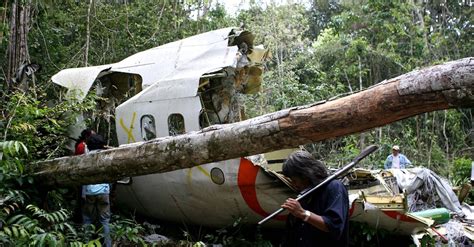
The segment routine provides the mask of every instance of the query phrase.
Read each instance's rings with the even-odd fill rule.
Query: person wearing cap
[[[392,154],[389,155],[386,160],[384,166],[385,169],[405,169],[407,165],[411,165],[411,161],[404,155],[400,153],[400,146],[396,145],[392,147]]]

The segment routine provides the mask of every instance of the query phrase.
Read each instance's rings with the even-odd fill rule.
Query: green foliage
[[[5,155],[6,157],[11,156],[15,156],[20,155],[23,151],[23,153],[28,154],[28,151],[26,147],[23,143],[16,141],[3,141],[5,142],[0,142],[0,160],[2,157],[1,155]]]
[[[84,66],[86,55],[88,59],[87,64],[92,65],[105,64],[117,62],[134,53],[190,36],[198,33],[228,26],[230,21],[221,5],[211,9],[197,20],[190,18],[190,11],[196,1],[185,3],[181,1],[163,1],[141,0],[139,1],[131,1],[127,4],[111,1],[94,1],[91,6],[89,22],[90,37],[89,35],[89,52],[86,54],[87,27],[87,20],[89,1],[66,1],[54,6],[38,6],[38,17],[34,24],[35,28],[31,30],[31,39],[30,44],[35,50],[31,49],[32,57],[45,58],[42,63],[45,68],[41,73],[47,78],[57,72],[59,68]]]
[[[17,139],[21,139],[25,146],[29,149],[33,159],[41,159],[69,155],[70,151],[67,148],[67,144],[71,141],[68,136],[68,128],[75,123],[76,113],[90,109],[93,105],[94,99],[92,94],[81,104],[71,101],[53,102],[48,99],[47,95],[41,94],[36,98],[31,94],[17,92],[10,96],[6,108],[9,114],[8,119],[8,123],[4,132],[4,138]]]
[[[6,218],[20,209],[20,205],[24,203],[28,196],[20,187],[26,184],[31,184],[33,181],[31,177],[24,174],[23,173],[25,169],[24,164],[21,158],[24,155],[28,153],[28,151],[23,143],[16,141],[7,141],[3,142],[0,142],[0,196],[0,207],[4,209],[0,211],[0,219],[3,224]]]
[[[397,245],[404,246],[408,246],[412,241],[409,236],[393,235],[389,231],[382,229],[376,229],[370,226],[365,223],[351,221],[349,229],[350,240],[352,245],[364,247],[381,246],[386,246],[384,245],[392,246],[395,240]]]
[[[63,197],[68,191],[63,189],[55,190],[48,192],[49,203],[51,208],[59,206],[59,209],[50,211],[41,208],[33,204],[23,205],[27,202],[41,203],[34,197],[37,193],[34,188],[25,185],[32,185],[33,181],[30,176],[23,174],[25,161],[24,156],[29,152],[23,143],[16,141],[0,142],[0,154],[1,152],[0,167],[1,171],[0,176],[1,183],[0,190],[0,245],[17,246],[101,246],[99,239],[89,241],[84,244],[84,239],[93,234],[101,233],[101,229],[88,231],[86,230],[80,230],[70,222],[70,211],[60,206],[69,206],[64,204]],[[130,244],[138,244],[146,246],[141,236],[143,233],[143,228],[134,221],[115,216],[111,224],[112,234],[112,238],[119,243]]]
[[[469,183],[471,175],[472,159],[470,159],[465,157],[461,157],[454,160],[454,164],[451,170],[451,181],[452,181],[454,185],[461,185],[464,183]]]
[[[21,163],[18,157],[19,156],[24,154],[28,154],[28,151],[26,147],[23,143],[16,141],[5,141],[0,143],[0,160],[6,159],[2,163],[2,167],[1,165],[2,173],[0,174],[7,174],[12,173],[15,175],[17,174],[22,175],[25,169],[22,162]],[[0,182],[4,177],[5,176],[0,176]]]
[[[75,232],[71,225],[65,222],[69,217],[65,209],[49,213],[44,211],[33,205],[21,206],[30,198],[27,192],[32,190],[26,188],[24,183],[30,184],[34,181],[28,176],[23,174],[24,170],[24,160],[20,158],[29,152],[23,143],[15,141],[0,142],[1,151],[0,168],[1,168],[0,205],[2,209],[0,212],[0,229],[1,243],[11,245],[21,246],[29,244],[33,246],[57,246],[63,244],[68,234],[75,235]]]
[[[312,42],[311,49],[298,72],[299,83],[309,84],[314,96],[318,95],[317,99],[326,99],[336,95],[342,95],[369,87],[379,82],[410,71],[421,66],[438,63],[443,54],[449,54],[449,60],[469,56],[471,48],[452,44],[453,40],[463,39],[469,35],[469,28],[450,24],[458,23],[462,19],[465,24],[471,22],[464,17],[465,11],[471,11],[467,6],[448,3],[454,11],[448,14],[439,3],[428,3],[418,4],[390,1],[368,0],[342,6],[332,13],[332,20],[325,25],[326,29],[321,29],[318,38]],[[359,147],[372,143],[378,144],[384,148],[376,154],[378,161],[373,160],[371,167],[381,167],[393,144],[398,144],[415,166],[420,165],[430,168],[444,176],[448,175],[453,157],[461,150],[470,146],[469,129],[472,122],[472,109],[462,111],[454,110],[444,111],[444,114],[436,113],[428,113],[385,126],[362,134],[325,141],[318,144],[313,144],[310,149],[330,157],[328,161],[334,163],[349,156],[348,147]]]
[[[34,246],[65,246],[66,241],[70,238],[74,240],[77,236],[76,230],[67,222],[69,216],[65,209],[52,212],[47,212],[33,205],[29,205],[25,207],[26,211],[25,214],[17,214],[9,218],[3,228],[3,232],[10,242],[14,242],[18,244],[24,243],[28,243]]]
[[[254,238],[250,237],[245,227],[242,223],[244,218],[236,218],[233,224],[227,227],[215,230],[215,233],[208,234],[204,237],[209,243],[216,244],[221,244],[224,246],[254,246],[263,247],[272,246],[270,242],[263,239],[261,234],[257,230],[257,232],[252,231],[252,234],[255,234]]]
[[[436,240],[432,237],[431,237],[427,234],[425,234],[420,241],[420,246],[422,247],[426,247],[435,246],[436,242]]]
[[[263,80],[263,91],[255,95],[246,96],[246,106],[247,114],[251,117],[293,106],[309,103],[314,100],[310,85],[300,83],[299,76],[300,64],[290,62],[294,60],[304,60],[306,49],[309,45],[309,41],[304,35],[308,29],[308,20],[305,14],[305,10],[303,6],[299,4],[290,4],[282,6],[278,6],[274,4],[270,4],[265,10],[257,5],[252,5],[250,9],[240,13],[237,19],[256,35],[255,44],[262,44],[270,49],[272,54],[272,59],[267,63],[268,71],[265,72]],[[292,16],[292,18],[285,18],[288,16]]]
[[[112,235],[112,239],[121,245],[126,246],[135,246],[133,245],[145,246],[146,244],[142,236],[144,234],[145,228],[132,219],[128,219],[121,217],[118,215],[112,215],[112,222],[110,225]]]

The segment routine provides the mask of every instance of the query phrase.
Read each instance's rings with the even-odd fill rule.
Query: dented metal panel
[[[53,76],[53,82],[69,89],[79,89],[85,94],[77,98],[82,101],[94,81],[104,69],[110,68],[110,71],[137,74],[141,76],[143,88],[156,84],[154,88],[144,91],[142,95],[135,97],[145,100],[157,97],[161,99],[194,96],[196,95],[200,76],[205,73],[229,66],[236,66],[236,60],[237,46],[228,47],[228,37],[233,28],[224,28],[201,34],[157,47],[135,54],[117,63],[91,67],[65,69]]]
[[[358,199],[353,202],[349,211],[351,221],[363,222],[368,224],[377,229],[384,229],[396,234],[400,234],[409,235],[423,230],[429,227],[433,224],[432,220],[407,214],[404,210],[395,209],[389,210],[380,208],[366,201]]]
[[[69,93],[76,91],[74,95],[76,99],[80,100],[84,99],[93,83],[102,71],[112,68],[112,64],[103,65],[90,67],[77,68],[73,68],[62,70],[56,74],[52,77],[52,81],[57,84],[69,89]]]

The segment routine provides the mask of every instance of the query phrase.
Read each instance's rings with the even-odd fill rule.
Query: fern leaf
[[[15,153],[19,153],[20,151],[20,146],[19,142],[14,142],[13,145],[14,147]]]
[[[38,246],[42,247],[45,246],[45,242],[47,235],[48,234],[44,233],[43,234],[42,233],[38,243]]]
[[[9,215],[10,213],[10,209],[8,207],[4,207],[3,210],[5,211],[6,215]]]
[[[48,245],[49,246],[57,246],[58,244],[58,242],[55,235],[50,233],[48,234],[47,235],[47,239],[46,237]]]
[[[40,227],[36,226],[34,228],[34,232],[39,232],[37,233],[44,234],[45,232],[45,230]]]
[[[14,223],[21,224],[24,220],[24,218],[28,218],[26,216],[22,214],[17,214],[19,215],[16,215],[7,220],[7,223],[11,225],[12,224],[16,224]]]
[[[67,210],[65,209],[64,208],[61,212],[63,215],[63,219],[62,217],[63,221],[66,221],[70,216]]]
[[[74,227],[73,227],[68,223],[64,223],[65,227],[69,229],[69,232],[75,236],[77,236],[77,232],[75,231]]]
[[[8,236],[12,236],[12,232],[10,228],[8,227],[4,227],[3,230]]]
[[[14,237],[17,238],[19,237],[19,232],[17,227],[16,226],[12,226],[11,229]]]
[[[35,226],[37,226],[38,222],[36,220],[32,220],[27,223],[23,225],[25,226],[24,227],[30,231],[33,231]]]
[[[55,223],[61,222],[60,221],[60,220],[58,216],[58,214],[59,210],[58,212],[54,212],[50,214],[51,219],[52,217],[52,222]]]
[[[22,238],[26,238],[29,237],[30,234],[28,232],[25,228],[21,228],[20,231],[20,235]]]

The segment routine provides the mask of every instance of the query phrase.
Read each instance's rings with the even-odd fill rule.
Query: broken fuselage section
[[[94,86],[96,95],[105,100],[100,101],[93,117],[100,118],[109,125],[108,134],[104,134],[109,140],[114,138],[116,131],[117,143],[121,145],[200,130],[212,125],[238,122],[245,118],[239,99],[239,93],[258,93],[262,81],[263,63],[270,53],[261,46],[253,46],[254,35],[250,32],[231,28],[224,28],[194,36],[147,50],[131,56],[117,63],[91,67],[66,69],[53,76],[53,82],[68,88],[70,93],[77,99],[82,100],[90,90]],[[268,214],[293,192],[286,186],[282,186],[279,174],[271,174],[255,162],[260,157],[248,157],[201,165],[188,169],[182,169],[170,172],[122,179],[117,186],[117,199],[118,203],[136,210],[141,214],[165,220],[212,226],[224,226],[230,224],[240,216],[250,222],[255,222]],[[285,216],[280,216],[271,225],[283,225]],[[76,137],[83,127],[80,125],[73,128],[72,134]],[[196,152],[206,152],[206,150],[196,150]]]

